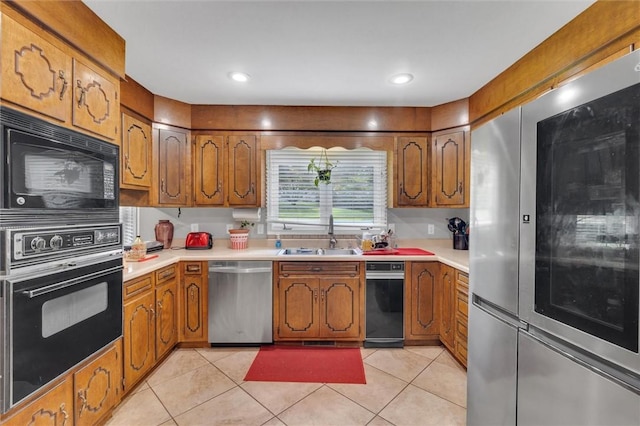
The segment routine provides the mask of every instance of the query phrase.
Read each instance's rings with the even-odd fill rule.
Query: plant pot
[[[331,177],[331,170],[319,170],[318,173],[318,181],[326,184],[330,183]]]
[[[229,231],[230,237],[229,242],[230,240],[230,248],[236,250],[247,249],[248,247],[249,229],[241,228],[239,229],[230,229]]]

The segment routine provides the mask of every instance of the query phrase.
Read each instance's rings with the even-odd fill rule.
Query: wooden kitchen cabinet
[[[74,409],[75,426],[85,425],[89,426],[97,424],[119,403],[122,391],[122,341],[120,338],[115,344],[93,361],[74,373],[74,394],[76,398]]]
[[[176,345],[178,339],[177,324],[177,311],[178,289],[177,277],[178,273],[178,265],[174,264],[161,269],[155,272],[156,329],[155,349],[156,359],[160,359],[170,350]]]
[[[129,391],[155,364],[155,308],[155,295],[153,291],[153,275],[149,274],[125,284],[124,315],[123,319],[124,367],[123,371],[125,392]],[[128,288],[136,288],[135,295],[129,299],[126,295]]]
[[[192,200],[190,195],[191,187],[191,163],[189,137],[189,132],[186,130],[154,123],[153,127],[154,149],[154,184],[158,187],[154,190],[156,205],[177,206],[181,207],[188,206]]]
[[[469,132],[464,130],[451,132],[434,134],[434,140],[432,146],[432,166],[433,174],[431,191],[432,195],[432,206],[437,207],[469,207],[470,151]]]
[[[3,424],[12,425],[71,425],[73,422],[73,381],[71,376],[67,376],[63,381],[56,385],[39,398],[30,403],[3,422]]]
[[[221,133],[197,135],[194,139],[193,158],[194,167],[193,180],[193,205],[201,206],[256,207],[260,205],[259,186],[260,166],[260,152],[257,134],[249,134]]]
[[[193,154],[194,172],[194,205],[199,206],[223,206],[225,203],[225,172],[226,160],[225,137],[221,135],[199,135],[195,137],[195,145]]]
[[[256,135],[249,134],[247,135],[229,135],[228,140],[228,192],[227,201],[229,206],[234,207],[246,207],[259,205],[258,182],[258,167],[260,167],[259,156],[259,149]]]
[[[467,365],[468,313],[469,287],[468,274],[457,270],[455,271],[456,281],[455,317],[454,356],[465,366]]]
[[[177,286],[178,266],[173,264],[135,279],[125,282],[123,291],[124,305],[123,329],[124,363],[124,370],[125,392],[131,390],[139,380],[147,374],[177,343],[177,324],[176,309],[178,297]]]
[[[363,269],[359,262],[279,262],[275,269],[277,274],[274,291],[274,340],[339,340],[359,341],[363,340],[364,296],[364,284]]]
[[[454,352],[455,315],[456,288],[455,287],[455,269],[447,265],[441,264],[440,266],[439,283],[441,288],[440,333],[440,341],[452,352]]]
[[[129,189],[147,190],[151,187],[152,179],[152,132],[150,124],[138,119],[128,113],[122,113],[122,136],[120,153],[121,157],[121,187]]]
[[[179,315],[179,342],[203,343],[208,341],[208,263],[204,261],[200,262],[191,261],[181,262],[180,304]]]
[[[426,137],[398,137],[396,145],[396,173],[394,206],[399,207],[426,207],[429,203],[429,181],[431,175],[429,157],[429,139]]]
[[[120,107],[118,97],[120,80],[84,58],[74,57],[74,52],[61,41],[54,40],[52,36],[25,27],[4,13],[1,26],[2,46],[2,74],[0,92],[3,99],[33,112],[56,120],[63,126],[74,129],[81,129],[114,140],[118,135],[118,125]]]
[[[440,270],[440,262],[407,262],[405,285],[405,340],[438,340],[440,330],[440,305],[441,301]]]

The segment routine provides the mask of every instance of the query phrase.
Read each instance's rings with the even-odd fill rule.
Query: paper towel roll
[[[232,216],[235,221],[242,221],[244,220],[253,222],[260,221],[261,208],[242,208],[238,209],[232,209]]]

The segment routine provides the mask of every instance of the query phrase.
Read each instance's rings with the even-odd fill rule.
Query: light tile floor
[[[443,347],[432,346],[398,349],[361,349],[364,363],[367,384],[339,384],[260,382],[245,382],[243,379],[259,348],[205,348],[176,350],[140,385],[123,401],[107,424],[108,426],[205,425],[397,425],[464,425],[466,420],[466,372]]]

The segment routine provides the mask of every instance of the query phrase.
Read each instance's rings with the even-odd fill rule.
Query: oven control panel
[[[26,258],[82,249],[95,248],[107,246],[121,246],[121,230],[120,225],[110,225],[112,226],[81,227],[34,229],[30,230],[14,231],[12,237],[12,244],[14,259],[18,260]]]

